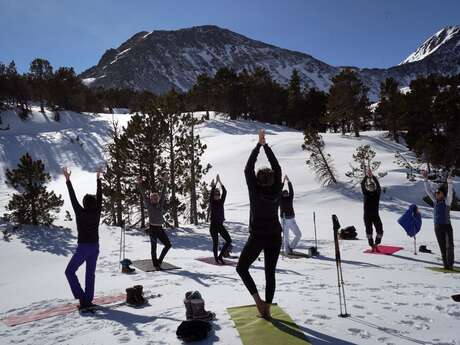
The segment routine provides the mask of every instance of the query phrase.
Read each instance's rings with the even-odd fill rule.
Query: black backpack
[[[177,337],[185,342],[191,342],[206,339],[209,333],[213,329],[210,323],[206,321],[198,320],[190,320],[188,321],[183,321],[178,327],[176,333]]]
[[[348,226],[348,227],[341,229],[339,235],[342,240],[353,240],[357,238],[357,232],[355,227],[353,226]]]

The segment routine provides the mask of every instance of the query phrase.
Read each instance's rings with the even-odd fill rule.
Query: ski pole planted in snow
[[[314,256],[318,255],[319,254],[318,251],[317,235],[316,226],[316,216],[314,211],[313,214],[313,221],[314,225],[315,241],[315,247]]]
[[[339,300],[340,312],[339,316],[343,318],[351,316],[347,312],[346,300],[345,293],[341,262],[340,248],[339,245],[338,231],[340,228],[340,224],[336,215],[332,215],[333,228],[335,248],[336,263],[337,271],[338,290],[339,294]],[[343,304],[343,309],[342,307]]]

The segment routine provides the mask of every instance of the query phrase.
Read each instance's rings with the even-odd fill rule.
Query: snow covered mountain
[[[251,70],[257,67],[262,67],[268,70],[275,79],[282,84],[287,84],[293,70],[297,68],[304,84],[322,90],[329,90],[332,77],[341,71],[341,67],[332,66],[304,53],[284,49],[251,39],[231,31],[214,26],[201,26],[173,31],[139,32],[117,48],[106,50],[97,65],[83,72],[80,76],[86,84],[94,87],[115,88],[132,88],[136,90],[147,90],[157,93],[162,93],[171,89],[186,91],[194,84],[199,74],[213,75],[219,68],[227,67],[239,72],[244,69]],[[380,83],[388,77],[396,79],[403,88],[418,76],[435,73],[448,75],[460,73],[460,27],[452,26],[441,30],[428,40],[401,64],[387,69],[371,68],[354,68],[369,89],[369,97],[375,101],[379,96]]]
[[[107,50],[97,65],[82,73],[81,77],[85,83],[92,86],[115,87],[129,87],[139,90],[144,89],[159,93],[165,92],[173,88],[183,91],[188,90],[195,82],[198,75],[204,73],[212,76],[219,68],[228,67],[236,71],[244,69],[251,70],[257,67],[265,67],[280,83],[286,83],[289,79],[294,68],[298,70],[303,81],[308,84],[323,89],[329,89],[331,77],[339,70],[306,54],[283,49],[261,42],[253,40],[228,30],[213,26],[202,26],[175,31],[164,31],[142,32],[136,34],[116,49]]]
[[[460,34],[460,26],[451,26],[442,29],[428,39],[414,52],[408,56],[405,60],[400,63],[400,65],[413,62],[422,60],[437,51],[438,49],[445,50],[446,48],[450,50],[455,47],[459,46]],[[443,50],[442,53],[446,53]]]

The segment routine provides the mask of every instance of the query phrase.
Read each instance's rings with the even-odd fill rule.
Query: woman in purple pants
[[[100,174],[100,170],[97,171],[97,195],[86,194],[83,199],[83,207],[78,203],[70,178],[71,173],[67,168],[63,168],[63,170],[73,209],[74,209],[77,226],[78,236],[78,243],[77,248],[68,265],[65,271],[74,298],[79,300],[80,304],[80,310],[84,310],[93,306],[92,302],[94,297],[95,273],[96,265],[99,252],[99,238],[98,233],[102,204],[102,196]],[[84,262],[86,262],[85,290],[83,290],[75,273]]]

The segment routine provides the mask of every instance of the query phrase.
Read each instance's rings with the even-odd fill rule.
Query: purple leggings
[[[65,274],[67,278],[74,297],[86,303],[91,303],[94,297],[95,275],[96,265],[99,253],[99,243],[79,243],[76,250],[69,263],[65,271]],[[78,269],[86,260],[85,290],[84,292],[75,273]]]

